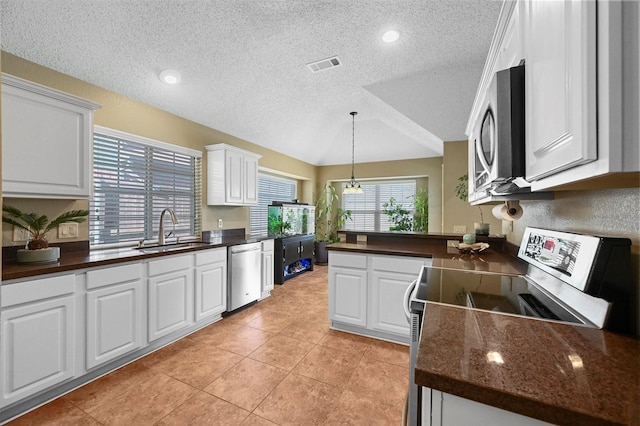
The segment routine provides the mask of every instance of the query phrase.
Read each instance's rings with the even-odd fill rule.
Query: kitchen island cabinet
[[[404,312],[404,295],[411,282],[415,280],[422,266],[432,264],[432,259],[397,256],[337,252],[329,250],[329,316],[331,327],[335,329],[401,343],[408,344],[410,328]]]

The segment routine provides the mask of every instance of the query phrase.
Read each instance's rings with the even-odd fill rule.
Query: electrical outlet
[[[25,242],[29,239],[30,235],[28,231],[24,229],[14,226],[13,229],[13,235],[12,240],[15,242]]]
[[[462,225],[454,225],[453,228],[453,233],[466,234],[467,228],[466,226]]]
[[[66,223],[61,223],[58,227],[58,239],[77,238],[78,236],[78,223],[70,222]]]
[[[221,219],[218,219],[218,228],[221,228],[219,229],[223,228],[223,219],[219,218]]]

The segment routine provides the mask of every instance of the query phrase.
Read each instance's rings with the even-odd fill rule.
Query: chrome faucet
[[[169,212],[171,220],[174,225],[178,223],[178,220],[173,210],[169,208],[165,208],[161,213],[160,217],[159,226],[158,244],[163,245],[166,243],[164,239],[172,233],[170,233],[165,237],[163,224],[165,212]]]

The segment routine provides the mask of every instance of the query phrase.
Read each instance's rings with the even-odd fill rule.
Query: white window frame
[[[404,199],[400,199],[396,196],[396,202],[403,205],[409,210],[411,215],[413,215],[414,209],[414,199],[407,199],[416,194],[417,187],[417,183],[415,179],[382,179],[376,180],[359,181],[364,190],[364,194],[343,194],[341,200],[341,206],[343,210],[351,210],[352,214],[352,220],[347,220],[343,229],[351,231],[385,232],[389,230],[390,223],[383,210],[382,204],[389,201],[389,198],[382,199],[380,191],[382,185],[413,185],[413,193],[405,195]],[[353,200],[358,200],[358,197],[366,197],[368,193],[369,200],[374,190],[374,204],[375,208],[356,210],[349,201],[353,196]],[[363,220],[358,219],[358,215],[373,215],[373,223],[364,220],[365,226],[360,225]],[[347,182],[342,182],[341,187],[343,191]]]
[[[202,152],[188,148],[96,125],[94,129],[94,152],[92,156],[93,174],[93,191],[90,203],[89,229],[90,247],[94,249],[131,245],[142,239],[152,241],[157,239],[160,211],[165,208],[173,208],[178,218],[178,224],[174,227],[166,216],[165,230],[174,232],[174,237],[198,237],[201,231],[202,183],[201,169]],[[147,164],[143,167],[136,169],[137,174],[145,173],[146,177],[138,180],[136,189],[120,188],[110,193],[121,202],[122,195],[128,195],[135,199],[143,197],[142,214],[137,214],[138,219],[143,218],[138,226],[141,231],[131,231],[120,234],[123,219],[119,216],[121,211],[106,213],[105,209],[111,209],[106,200],[99,200],[99,194],[109,193],[98,188],[101,182],[96,175],[107,166],[97,167],[96,138],[104,137],[138,145],[146,153],[140,156]],[[173,194],[165,190],[167,186],[183,183],[170,178],[166,180],[159,178],[163,171],[166,177],[167,170],[157,169],[150,156],[154,149],[156,154],[178,155],[183,157],[192,157],[193,177],[190,201],[180,203],[179,200],[185,200],[188,192],[177,188]],[[114,226],[114,237],[105,234],[106,221],[104,217],[109,217]],[[159,180],[165,187],[161,194],[167,198],[173,197],[172,201],[158,199],[158,190]],[[123,161],[111,169],[110,173],[123,173]],[[120,185],[124,180],[119,177],[105,180]],[[149,179],[152,175],[157,179]]]

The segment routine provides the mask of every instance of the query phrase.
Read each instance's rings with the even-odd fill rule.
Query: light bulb
[[[384,42],[391,43],[397,41],[399,38],[399,32],[394,30],[388,30],[390,31],[385,32],[382,38]]]
[[[161,72],[159,76],[161,80],[165,83],[173,85],[179,83],[181,79],[180,73],[174,70],[165,70]]]

